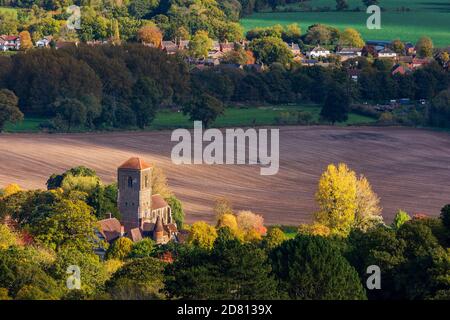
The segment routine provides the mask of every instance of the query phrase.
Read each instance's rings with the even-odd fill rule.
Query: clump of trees
[[[351,230],[355,229],[366,230],[383,223],[378,196],[374,193],[368,180],[363,176],[357,177],[356,173],[348,168],[345,164],[342,163],[336,166],[333,164],[329,165],[320,178],[316,198],[319,208],[315,215],[315,222],[311,225],[303,225],[300,229],[307,233],[313,234],[347,236]]]
[[[448,299],[450,293],[448,284],[450,256],[447,249],[450,243],[450,205],[444,206],[438,219],[416,214],[412,217],[400,210],[391,225],[385,225],[380,218],[378,200],[365,177],[359,177],[344,165],[329,166],[320,181],[318,195],[320,210],[317,221],[309,227],[302,226],[295,238],[289,239],[280,228],[272,227],[266,230],[261,217],[248,211],[234,213],[231,203],[223,198],[217,201],[214,210],[218,220],[215,226],[199,221],[188,227],[190,234],[186,242],[157,245],[149,237],[135,243],[123,236],[109,246],[104,261],[92,251],[101,245],[94,232],[96,218],[93,207],[87,204],[85,197],[76,187],[90,185],[85,183],[71,184],[72,190],[64,189],[65,179],[95,177],[93,170],[82,167],[72,169],[49,180],[50,184],[58,187],[47,191],[37,190],[23,191],[16,185],[10,185],[0,191],[0,299],[267,299]],[[376,265],[381,269],[382,290],[370,290],[366,288],[367,266]],[[81,289],[70,290],[66,287],[67,269],[71,265],[79,266],[82,273]],[[374,216],[376,223],[368,223]]]

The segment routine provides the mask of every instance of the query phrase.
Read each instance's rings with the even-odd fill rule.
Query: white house
[[[20,37],[18,36],[5,35],[1,35],[0,38],[0,50],[4,51],[11,50],[19,50],[20,48]]]
[[[51,37],[45,37],[37,41],[36,42],[36,47],[41,48],[43,48],[48,47],[51,41]]]
[[[336,53],[339,57],[340,56],[342,61],[346,61],[344,60],[360,57],[362,54],[362,49],[360,48],[354,48],[348,47],[350,48],[343,48]]]
[[[321,47],[322,46],[317,46],[309,52],[307,53],[308,57],[313,59],[316,58],[323,57],[327,57],[331,54],[329,50]]]
[[[397,53],[388,48],[384,48],[384,49],[378,52],[378,57],[381,58],[393,58],[397,57]]]

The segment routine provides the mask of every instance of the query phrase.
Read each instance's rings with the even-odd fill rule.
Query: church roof
[[[161,195],[157,194],[151,196],[151,210],[154,210],[167,207],[168,205],[167,203]]]
[[[146,169],[151,167],[153,166],[149,164],[142,160],[141,158],[137,157],[133,157],[129,159],[120,166],[119,165],[119,169],[126,169],[141,170]]]

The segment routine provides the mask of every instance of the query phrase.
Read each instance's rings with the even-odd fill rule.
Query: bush
[[[129,240],[131,239],[125,237],[121,237],[112,243],[112,244],[108,249],[106,253],[106,258],[109,259],[114,259],[123,260],[127,258],[130,254],[132,250],[133,244],[132,240]]]

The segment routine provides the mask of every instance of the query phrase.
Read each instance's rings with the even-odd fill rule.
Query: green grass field
[[[227,108],[223,116],[218,117],[212,126],[217,127],[231,127],[242,126],[265,125],[278,125],[277,119],[284,113],[299,111],[306,111],[312,114],[312,122],[317,123],[319,122],[320,107],[315,105],[291,105],[287,106],[272,106],[245,108]],[[161,111],[151,125],[147,130],[157,130],[177,128],[189,128],[193,127],[193,122],[181,112]],[[28,132],[39,132],[39,125],[47,120],[42,118],[27,118],[20,122],[15,124],[7,124],[5,127],[5,132],[15,132],[19,133]],[[377,121],[372,118],[351,113],[348,120],[338,125],[345,125],[368,124]],[[295,124],[295,116],[289,118],[288,124]]]
[[[15,132],[19,133],[26,132],[39,132],[40,129],[39,124],[43,122],[47,120],[48,119],[43,118],[39,118],[29,117],[24,119],[24,120],[14,124],[7,124],[6,123],[4,132]]]
[[[293,23],[297,23],[301,26],[302,32],[306,31],[308,26],[317,23],[321,23],[333,26],[343,30],[348,27],[356,28],[362,35],[365,40],[388,40],[399,39],[415,43],[420,36],[428,36],[432,38],[436,47],[445,47],[450,45],[450,2],[446,0],[381,0],[380,5],[387,10],[381,13],[381,30],[369,30],[366,26],[367,15],[361,0],[347,0],[351,9],[360,8],[361,12],[338,12],[334,11],[326,12],[299,12],[301,8],[299,4],[289,5],[289,10],[294,10],[298,12],[265,12],[256,13],[241,20],[244,29],[248,30],[257,27],[265,27],[277,24],[285,25]],[[335,11],[335,0],[311,0],[304,3],[313,8],[328,6]],[[409,12],[400,12],[396,10],[401,7],[410,8]],[[279,8],[280,11],[285,8]]]
[[[264,107],[242,108],[227,108],[223,116],[218,117],[212,126],[217,127],[249,126],[258,125],[274,125],[278,124],[277,120],[283,113],[297,111],[306,111],[311,113],[313,117],[312,122],[319,122],[320,107],[312,105],[291,105],[287,106],[272,106]],[[182,127],[191,128],[193,124],[188,117],[179,112],[160,112],[152,124],[149,129],[167,129],[177,127]],[[348,120],[340,125],[346,125],[365,124],[377,121],[372,118],[351,113]],[[291,124],[295,124],[293,118]]]

